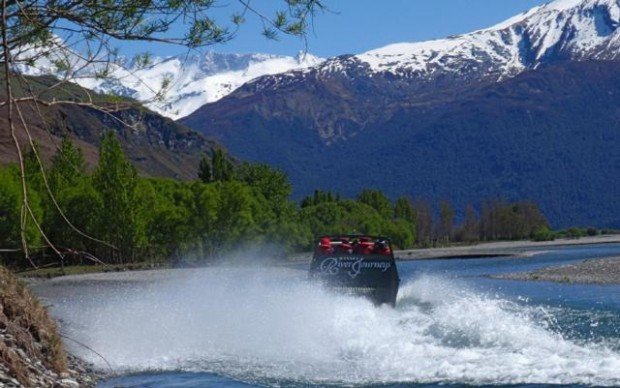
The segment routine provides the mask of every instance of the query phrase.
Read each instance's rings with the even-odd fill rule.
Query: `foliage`
[[[135,105],[135,101],[111,96],[99,96],[71,83],[86,75],[111,82],[123,61],[114,45],[121,41],[135,41],[177,44],[192,49],[227,41],[233,37],[249,15],[260,19],[265,37],[276,39],[278,33],[303,37],[317,10],[324,8],[321,0],[285,0],[267,13],[263,11],[264,4],[256,5],[244,0],[217,6],[213,0],[122,0],[108,1],[86,0],[59,0],[37,1],[12,0],[0,2],[1,29],[0,40],[0,75],[4,97],[0,106],[8,108],[6,120],[19,163],[23,207],[20,210],[20,239],[24,256],[29,258],[26,222],[39,223],[34,207],[29,205],[28,190],[45,191],[59,190],[61,185],[69,185],[73,182],[52,181],[51,188],[43,172],[42,161],[32,140],[31,126],[45,120],[41,106],[76,105],[88,107],[105,114],[122,111],[124,105]],[[103,202],[103,212],[98,215],[98,223],[103,229],[103,236],[118,246],[111,254],[120,259],[137,254],[135,249],[148,240],[140,228],[139,208],[135,202],[136,175],[118,159],[114,161],[115,148],[109,143],[111,159],[103,161],[114,165],[101,167],[93,176],[93,183]],[[233,179],[228,158],[222,158],[221,151],[214,156],[213,179],[227,181]],[[45,75],[53,74],[53,84],[38,90],[37,83],[22,73],[25,69]],[[163,75],[159,90],[153,90],[153,100],[162,101],[172,82],[170,75]],[[148,66],[152,56],[147,53],[137,53],[136,62],[140,68]],[[30,153],[24,159],[20,137],[29,141]],[[76,98],[66,91],[76,88],[84,98]],[[61,177],[68,171],[56,160]],[[121,185],[117,194],[112,193],[115,184]],[[50,192],[51,201],[56,203],[54,192]],[[124,121],[124,126],[135,126]],[[107,167],[117,168],[108,172]],[[125,221],[117,225],[113,221]],[[15,124],[21,121],[19,128]]]
[[[198,176],[201,181],[205,183],[209,183],[213,181],[213,176],[212,171],[211,162],[208,157],[204,156],[200,161],[199,166]]]
[[[454,220],[455,214],[453,206],[447,201],[441,201],[440,205],[439,216],[439,221],[437,234],[439,239],[448,242],[452,239],[453,230],[454,224]]]
[[[363,189],[360,193],[357,198],[358,202],[363,203],[375,209],[382,217],[387,218],[391,217],[393,213],[393,208],[390,200],[381,192],[379,190]]]
[[[574,227],[572,227],[565,230],[559,232],[558,234],[564,237],[574,239],[578,239],[583,237],[586,235],[586,231],[582,228]]]
[[[239,27],[246,19],[245,15],[253,15],[262,20],[264,36],[274,39],[281,33],[296,36],[303,36],[317,9],[324,8],[320,0],[307,0],[283,1],[280,8],[270,15],[242,0],[221,7],[216,18],[213,0],[167,0],[145,1],[119,0],[113,2],[92,0],[30,1],[16,0],[3,3],[2,9],[6,29],[3,41],[11,51],[19,52],[11,61],[31,65],[42,55],[60,51],[58,36],[65,36],[71,45],[84,47],[83,62],[74,64],[67,55],[53,55],[50,59],[57,69],[70,75],[86,62],[107,62],[118,53],[111,47],[112,40],[159,42],[176,44],[194,48],[225,42],[233,38]],[[143,66],[149,65],[151,55],[147,52],[136,55],[136,61]],[[110,71],[108,67],[100,66],[100,77],[106,77]],[[29,46],[45,49],[43,53],[23,50]]]
[[[532,240],[535,241],[551,241],[555,239],[554,233],[546,226],[542,225],[544,226],[540,226],[533,232],[532,236]]]
[[[443,202],[435,213],[427,201],[400,197],[393,203],[379,190],[364,190],[354,199],[341,198],[337,193],[317,190],[298,205],[290,199],[292,187],[285,173],[263,164],[235,163],[223,152],[214,152],[213,158],[204,158],[198,170],[204,172],[207,164],[212,165],[215,179],[184,182],[171,179],[138,177],[136,170],[125,156],[115,132],[108,132],[101,139],[99,164],[92,174],[86,172],[83,155],[68,138],[64,139],[58,153],[52,158],[49,173],[50,185],[62,213],[49,201],[40,201],[48,194],[39,171],[33,168],[30,182],[41,182],[30,189],[35,214],[53,242],[64,252],[72,252],[64,258],[67,265],[87,264],[87,252],[115,265],[194,258],[203,260],[222,255],[231,250],[269,246],[284,250],[310,250],[315,237],[324,234],[356,233],[389,236],[396,247],[401,249],[444,244],[450,241],[471,241],[510,238],[548,239],[554,237],[546,221],[534,203],[526,202],[486,201],[479,218],[472,204],[467,206],[465,219],[456,228],[452,203]],[[0,169],[0,248],[16,248],[20,246],[19,220],[22,199],[18,169],[14,165]],[[41,245],[41,237],[33,224],[27,224],[29,241]],[[109,246],[84,236],[94,236],[106,242]],[[40,254],[39,261],[51,260]],[[70,219],[75,229],[64,218]]]
[[[212,181],[231,181],[234,177],[234,168],[232,163],[226,155],[222,149],[215,149],[212,160]]]
[[[301,207],[304,208],[309,206],[313,206],[318,205],[322,203],[329,202],[338,202],[341,200],[340,195],[331,191],[326,191],[326,192],[316,189],[312,196],[308,196],[302,199],[301,203]]]
[[[102,201],[102,206],[97,213],[97,222],[99,226],[100,237],[117,248],[109,252],[114,260],[121,263],[134,255],[135,248],[139,246],[142,241],[144,225],[138,217],[139,208],[143,202],[137,195],[137,187],[138,181],[136,168],[127,160],[123,152],[119,141],[114,132],[109,132],[104,135],[100,145],[100,156],[99,165],[92,177],[94,187]]]
[[[0,169],[0,247],[6,249],[18,249],[21,247],[20,226],[21,208],[23,201],[21,185],[18,169],[13,166]],[[25,233],[30,249],[41,245],[41,238],[33,222],[27,222]],[[40,204],[39,196],[33,191],[30,195],[30,205],[36,215],[40,218],[42,211]]]
[[[513,203],[509,203],[503,200],[494,200],[483,203],[480,225],[481,238],[485,240],[514,240],[531,238],[536,230],[541,227],[549,227],[549,223],[536,204],[530,201],[522,201]]]

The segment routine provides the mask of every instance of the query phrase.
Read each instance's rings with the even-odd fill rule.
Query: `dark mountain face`
[[[182,122],[195,129],[218,138],[238,157],[278,165],[290,174],[298,196],[316,188],[335,189],[351,196],[363,187],[377,187],[392,195],[406,194],[439,200],[448,198],[463,210],[466,203],[497,196],[513,199],[533,199],[540,204],[554,226],[585,225],[620,226],[620,182],[617,178],[620,171],[620,63],[611,61],[584,61],[551,64],[500,82],[454,83],[454,88],[421,88],[401,77],[391,79],[388,73],[369,78],[349,73],[315,74],[309,72],[275,88],[258,88],[253,82],[217,103],[205,106]]]
[[[334,57],[308,69],[261,77],[248,83],[221,100],[201,108],[180,122],[222,141],[238,157],[279,165],[289,173],[299,196],[317,188],[335,189],[351,196],[363,187],[378,187],[392,195],[407,194],[437,200],[450,199],[462,210],[468,202],[498,196],[508,199],[532,199],[541,204],[554,226],[585,225],[620,226],[620,206],[614,202],[620,191],[616,178],[620,170],[618,136],[620,94],[620,0],[559,0],[535,8],[488,29],[428,42],[395,44],[360,54]]]
[[[97,163],[99,141],[103,132],[113,130],[118,134],[127,157],[132,161],[143,175],[187,179],[197,179],[197,168],[200,158],[218,145],[213,141],[207,140],[205,136],[135,104],[127,104],[127,108],[111,113],[106,113],[89,107],[67,104],[48,107],[40,106],[35,110],[33,106],[21,105],[32,135],[46,159],[55,153],[62,137],[69,135],[84,152],[88,164],[92,166]],[[0,164],[16,161],[14,145],[8,129],[6,108],[0,111]],[[78,100],[82,89],[69,85],[61,92]],[[54,79],[44,77],[30,79],[34,87],[44,87]],[[17,132],[21,146],[26,148],[28,141],[25,132],[18,125]]]

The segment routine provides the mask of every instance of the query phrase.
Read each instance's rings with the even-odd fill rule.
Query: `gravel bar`
[[[557,267],[551,267],[538,270],[532,272],[516,273],[504,275],[494,276],[496,278],[514,280],[524,280],[545,281],[569,283],[598,284],[620,284],[620,257],[614,257],[602,259],[589,259],[579,263]]]

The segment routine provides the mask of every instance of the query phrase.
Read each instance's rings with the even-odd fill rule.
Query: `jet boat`
[[[391,243],[388,238],[381,236],[355,235],[328,235],[318,238],[309,271],[309,279],[318,280],[330,289],[347,294],[363,296],[368,298],[376,305],[387,304],[395,306],[400,280],[398,274]]]

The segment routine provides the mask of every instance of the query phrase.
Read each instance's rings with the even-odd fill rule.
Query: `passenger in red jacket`
[[[340,244],[336,245],[336,252],[342,254],[351,254],[352,250],[352,246],[348,240],[349,239],[343,238],[342,238]]]
[[[334,251],[333,247],[331,245],[331,240],[327,237],[323,237],[320,242],[316,249],[316,253],[320,255],[327,255],[333,253]]]
[[[364,237],[363,236],[355,246],[354,249],[354,253],[359,254],[368,255],[366,254],[371,254],[373,251],[374,245],[370,240],[369,238]]]
[[[384,241],[378,240],[380,241],[375,242],[373,252],[374,254],[390,256],[391,255],[391,251],[389,245]]]

